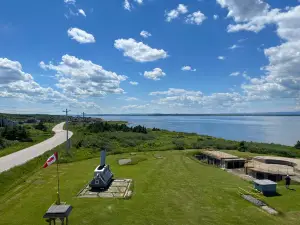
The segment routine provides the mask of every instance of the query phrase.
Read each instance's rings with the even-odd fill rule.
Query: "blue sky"
[[[91,113],[212,113],[239,112],[294,111],[298,110],[300,83],[300,4],[297,0],[283,1],[271,0],[267,1],[257,0],[177,0],[117,0],[113,1],[81,0],[29,1],[5,0],[0,3],[0,105],[3,112],[31,113],[59,113],[68,106],[74,113],[86,112]]]

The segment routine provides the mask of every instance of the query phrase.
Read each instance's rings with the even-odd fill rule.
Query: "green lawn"
[[[34,142],[18,142],[14,143],[10,146],[3,149],[0,149],[0,157],[13,153],[36,144],[41,142],[53,136],[52,128],[57,124],[54,123],[46,123],[44,124],[48,127],[48,131],[44,132],[45,131],[38,130],[33,127],[35,125],[25,125],[26,129],[28,130],[33,141]]]
[[[108,161],[116,178],[132,178],[134,182],[134,195],[130,200],[116,199],[81,199],[74,197],[92,177],[94,169],[99,162],[98,158],[71,163],[61,165],[60,171],[61,177],[61,199],[75,207],[70,217],[70,224],[75,225],[89,224],[118,225],[170,224],[175,225],[192,224],[196,225],[203,224],[218,224],[222,225],[247,224],[273,224],[299,224],[300,208],[300,188],[296,186],[296,191],[287,191],[280,185],[279,192],[282,196],[269,198],[268,202],[273,206],[283,212],[284,216],[270,216],[244,200],[237,193],[237,187],[250,188],[250,184],[233,175],[214,167],[209,166],[192,159],[186,155],[186,151],[166,151],[157,153],[165,157],[161,159],[157,159],[152,155],[156,152],[137,153],[136,157],[148,158],[134,165],[122,166],[117,165],[117,159],[131,156],[128,154],[108,156]],[[56,166],[52,166],[46,169],[41,169],[34,173],[24,182],[16,187],[9,190],[7,194],[0,196],[0,225],[20,224],[27,225],[35,225],[46,224],[42,218],[45,211],[55,200],[56,188]]]

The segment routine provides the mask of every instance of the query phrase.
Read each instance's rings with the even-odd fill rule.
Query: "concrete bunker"
[[[299,159],[287,158],[283,157],[263,156],[258,156],[256,157],[255,157],[251,160],[245,163],[245,173],[257,179],[266,179],[277,182],[283,180],[286,176],[287,175],[294,176],[295,180],[300,175],[299,164],[300,166],[300,161]]]
[[[199,160],[200,160],[209,164],[215,165],[222,168],[229,169],[244,168],[245,160],[245,159],[226,153],[218,151],[212,151],[206,150],[208,151],[204,151],[194,156]]]

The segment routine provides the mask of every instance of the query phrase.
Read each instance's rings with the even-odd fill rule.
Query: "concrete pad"
[[[107,190],[95,189],[91,189],[88,184],[78,193],[77,197],[82,198],[125,198],[128,192],[132,192],[129,190],[132,183],[132,180],[130,179],[116,179],[114,180],[113,180],[110,186]]]
[[[261,208],[267,212],[272,215],[276,215],[279,213],[277,211],[272,208],[268,206],[262,206]]]
[[[119,165],[127,165],[131,163],[133,161],[130,159],[121,159],[119,160],[118,161]]]
[[[113,193],[104,192],[100,192],[99,194],[98,192],[98,196],[104,198],[113,198],[114,197]]]

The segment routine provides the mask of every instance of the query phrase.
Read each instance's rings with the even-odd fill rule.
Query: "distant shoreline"
[[[300,112],[296,112],[298,113],[251,113],[233,114],[86,114],[86,116],[292,116],[290,117],[300,116]]]

